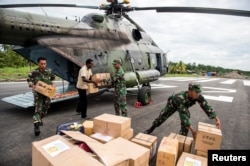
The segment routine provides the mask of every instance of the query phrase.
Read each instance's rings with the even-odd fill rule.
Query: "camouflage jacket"
[[[113,81],[116,95],[117,94],[122,94],[126,95],[126,83],[124,77],[124,72],[122,68],[120,67],[118,70],[117,68],[113,76]]]
[[[174,105],[175,103],[176,108],[180,115],[182,121],[183,119],[186,126],[190,126],[189,117],[190,119],[190,113],[188,109],[189,108],[198,102],[198,103],[202,109],[207,115],[210,119],[214,119],[216,117],[216,113],[215,113],[210,105],[208,105],[208,103],[204,97],[205,96],[199,95],[200,96],[196,99],[190,99],[188,96],[188,91],[184,91],[177,93],[172,96],[173,100]]]
[[[28,76],[27,81],[29,85],[35,85],[38,81],[42,81],[46,83],[51,85],[53,80],[55,79],[55,75],[49,70],[47,69],[43,72],[39,71],[39,68],[38,68],[34,70],[29,73]]]

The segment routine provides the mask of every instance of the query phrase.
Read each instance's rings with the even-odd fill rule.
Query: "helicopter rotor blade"
[[[84,5],[68,4],[7,4],[3,5],[0,5],[0,8],[15,8],[30,7],[68,7],[81,8],[96,9],[100,9],[100,7],[98,6],[88,6]]]
[[[136,11],[143,10],[155,10],[158,12],[179,12],[194,13],[198,13],[215,14],[228,15],[239,16],[250,17],[250,11],[244,10],[227,9],[215,8],[197,7],[135,7],[132,9]]]

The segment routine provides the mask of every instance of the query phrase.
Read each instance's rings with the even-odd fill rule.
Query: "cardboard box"
[[[77,166],[88,165],[101,166],[105,165],[114,166],[129,166],[129,159],[127,156],[113,152],[113,150],[108,147],[104,146],[99,142],[79,132],[75,131],[63,131],[65,135],[63,136],[56,135],[45,139],[40,141],[34,142],[32,144],[32,166],[42,166],[46,165],[57,166],[65,166],[72,165]],[[76,144],[82,143],[80,142],[84,142],[91,150],[94,153],[86,152],[81,148]]]
[[[180,157],[178,161],[176,166],[207,166],[207,158],[206,158],[192,154],[184,152],[183,152]]]
[[[98,89],[94,84],[95,83],[87,83],[88,89],[87,88],[87,93],[92,94],[93,93],[97,93],[99,91],[99,87]]]
[[[156,166],[175,166],[177,160],[178,150],[178,140],[168,137],[163,137],[158,149],[157,153]]]
[[[210,149],[217,150],[215,149],[220,149],[222,138],[222,134],[220,129],[214,128],[213,126],[205,125],[204,125],[200,123],[198,125],[198,129],[195,144],[195,150],[199,150],[201,151],[208,152],[206,151]]]
[[[94,118],[93,121],[94,125],[93,128],[94,132],[100,133],[104,135],[108,135],[114,137],[112,138],[122,137],[131,127],[131,118],[127,117],[118,116],[104,113],[104,114],[101,115]]]
[[[149,164],[149,157],[150,151],[149,149],[132,142],[123,138],[119,137],[103,145],[109,149],[112,149],[114,152],[115,153],[123,155],[128,157],[129,159],[129,166],[148,166]]]
[[[135,137],[131,139],[131,141],[147,148],[150,149],[150,153],[149,160],[151,160],[154,156],[156,154],[157,144],[157,138],[158,137],[147,134],[142,133],[138,133]]]
[[[128,129],[127,129],[123,132],[122,133],[121,137],[128,140],[132,139],[134,135],[134,129],[130,128]]]
[[[34,90],[37,92],[42,94],[46,96],[51,98],[52,97],[55,95],[56,91],[56,87],[54,87],[51,85],[49,85],[41,81],[38,81],[36,84],[36,86]]]
[[[183,151],[189,153],[191,153],[192,146],[193,140],[193,138],[181,135],[174,133],[170,133],[168,137],[175,139],[177,139],[179,144],[178,145],[178,158],[179,158]]]
[[[204,151],[197,150],[196,149],[195,154],[199,156],[206,157],[207,159],[208,155],[208,151],[204,152]]]
[[[114,139],[112,136],[104,135],[100,133],[95,133],[90,136],[90,137],[97,140],[98,141],[100,141],[102,143],[106,143],[112,140],[113,139]]]
[[[89,136],[93,134],[93,121],[89,120],[87,120],[83,122],[84,130],[84,134],[85,134]]]
[[[50,137],[40,141],[34,142],[32,144],[32,165],[35,166],[42,166],[46,165],[57,166],[67,166],[72,165],[76,166],[89,165],[103,166],[103,164],[98,161],[90,156],[88,153],[76,146],[71,143],[61,136],[57,135]]]
[[[92,80],[98,82],[97,85],[98,86],[104,86],[111,85],[111,78],[110,73],[98,73],[94,74],[91,78]],[[104,82],[101,80],[105,79],[107,81]],[[99,82],[100,81],[102,82]]]

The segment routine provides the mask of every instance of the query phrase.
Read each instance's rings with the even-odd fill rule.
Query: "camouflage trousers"
[[[119,116],[121,115],[122,116],[127,117],[128,115],[126,105],[126,95],[118,95],[120,94],[114,96],[114,104],[115,114]]]
[[[161,111],[159,115],[153,122],[152,126],[157,127],[159,126],[175,113],[178,109],[177,108],[177,102],[176,104],[173,96],[171,96],[171,98],[170,96],[166,105]],[[189,130],[187,124],[185,123],[187,119],[187,117],[190,118],[190,114],[188,110],[184,112],[186,113],[180,112],[179,111],[179,115],[181,122],[181,128],[179,132],[180,136],[181,135],[187,136]],[[183,114],[188,114],[188,116],[183,116]]]
[[[42,122],[42,118],[46,115],[50,106],[51,102],[50,98],[36,92],[34,92],[34,97],[35,107],[35,111],[33,117],[33,123],[37,123],[40,122],[40,123]]]

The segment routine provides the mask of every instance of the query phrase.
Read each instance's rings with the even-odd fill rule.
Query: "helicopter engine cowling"
[[[159,71],[154,69],[149,69],[151,70],[136,71],[136,74],[140,84],[146,84],[150,82],[158,80],[159,76],[160,78],[160,73]]]
[[[146,84],[152,81],[153,81],[157,80],[160,76],[160,72],[159,71],[154,69],[149,69],[151,70],[140,71],[130,72],[126,72],[124,76],[126,82],[126,86],[129,87],[133,87],[138,85],[138,83],[140,84]],[[138,79],[138,82],[137,81]]]

